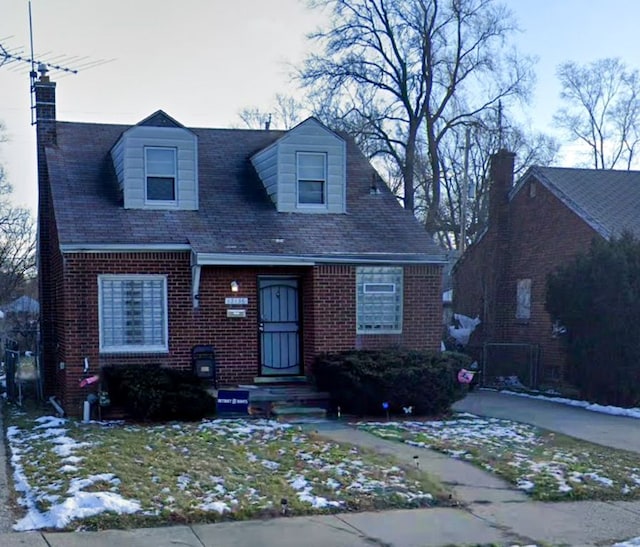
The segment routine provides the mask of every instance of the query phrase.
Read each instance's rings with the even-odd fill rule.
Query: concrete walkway
[[[609,415],[586,410],[582,408],[536,399],[516,396],[492,391],[482,390],[468,394],[466,398],[454,405],[453,409],[484,416],[508,419],[530,424],[543,428],[606,446],[628,450],[640,453],[640,419]]]

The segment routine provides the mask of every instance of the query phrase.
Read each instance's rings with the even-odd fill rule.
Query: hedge
[[[387,412],[382,403],[389,403],[389,413],[405,415],[403,408],[412,407],[412,415],[440,415],[449,411],[453,403],[465,396],[468,388],[457,381],[457,374],[460,369],[469,366],[471,359],[464,354],[453,352],[437,352],[390,350],[373,351],[365,350],[353,350],[337,353],[328,353],[318,356],[314,364],[313,372],[318,390],[330,392],[335,407],[339,407],[342,412],[358,415],[383,415]]]

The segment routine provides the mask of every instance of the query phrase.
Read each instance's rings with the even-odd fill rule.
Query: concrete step
[[[326,409],[318,407],[285,405],[274,405],[271,409],[271,416],[280,422],[292,423],[309,421],[314,420],[326,420]]]
[[[260,376],[254,378],[254,384],[258,385],[281,384],[306,384],[309,380],[306,376],[298,375],[293,376]]]

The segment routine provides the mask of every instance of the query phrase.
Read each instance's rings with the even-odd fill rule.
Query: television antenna
[[[29,76],[30,80],[31,112],[31,125],[35,125],[35,84],[39,74],[43,76],[50,72],[58,72],[64,75],[76,74],[81,70],[95,67],[115,60],[92,60],[86,56],[82,57],[62,55],[54,55],[50,52],[36,56],[34,52],[31,0],[28,4],[29,25],[30,53],[27,57],[22,48],[6,48],[2,42],[8,38],[0,38],[0,68],[7,65],[9,70],[26,73],[25,63],[30,64]],[[74,67],[68,66],[73,63]]]

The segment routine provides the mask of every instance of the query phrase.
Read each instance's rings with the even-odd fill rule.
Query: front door
[[[300,336],[299,313],[298,280],[294,278],[259,279],[259,288],[260,320],[259,326],[261,347],[261,374],[269,376],[280,375],[297,375],[301,373],[300,360]]]

